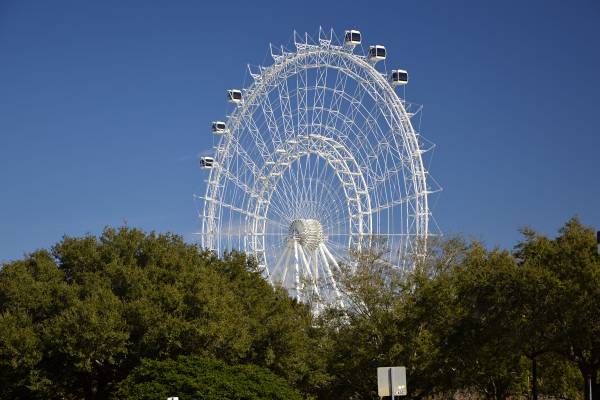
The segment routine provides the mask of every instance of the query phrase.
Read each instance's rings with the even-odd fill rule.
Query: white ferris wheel
[[[272,66],[248,67],[253,82],[243,90],[232,89],[226,93],[233,110],[225,121],[212,122],[212,132],[217,140],[214,156],[200,158],[201,167],[209,171],[201,214],[202,228],[200,233],[202,246],[220,253],[236,249],[253,255],[271,283],[284,286],[298,300],[316,299],[317,304],[341,304],[343,300],[336,279],[340,261],[346,259],[350,249],[362,250],[376,240],[387,247],[383,261],[399,268],[410,268],[407,257],[423,251],[423,244],[431,233],[428,195],[438,190],[424,166],[423,153],[432,148],[414,129],[413,122],[422,108],[407,102],[396,92],[408,82],[407,70],[385,71],[386,47],[378,45],[363,50],[361,32],[348,30],[340,40],[333,31],[326,33],[320,29],[318,39],[294,33],[294,51],[271,46]]]

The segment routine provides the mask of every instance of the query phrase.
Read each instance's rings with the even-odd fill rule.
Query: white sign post
[[[405,367],[377,367],[378,389],[378,393],[379,397],[390,396],[392,400],[394,400],[395,396],[407,396],[406,371]]]

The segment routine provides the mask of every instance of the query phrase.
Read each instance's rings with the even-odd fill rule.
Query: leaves
[[[136,400],[155,399],[176,396],[183,400],[193,399],[212,400],[258,400],[262,399],[283,400],[302,400],[301,394],[288,385],[286,381],[265,368],[252,365],[244,365],[230,366],[221,361],[206,357],[190,356],[181,356],[174,360],[159,361],[153,360],[142,360],[141,365],[132,371],[128,378],[121,383],[114,397]]]
[[[470,395],[488,399],[530,396],[537,381],[540,394],[560,398],[582,398],[583,377],[591,376],[595,393],[599,391],[598,374],[600,367],[600,258],[596,252],[594,232],[573,218],[552,239],[526,228],[513,253],[453,237],[428,243],[428,254],[415,260],[415,270],[408,274],[380,261],[385,245],[352,254],[356,257],[341,268],[340,283],[347,309],[328,308],[314,316],[309,306],[293,301],[282,288],[273,288],[262,276],[255,262],[236,252],[220,259],[172,234],[159,235],[129,228],[106,228],[100,237],[64,238],[49,251],[41,250],[2,266],[0,278],[0,399],[67,399],[152,398],[174,396],[213,399],[300,398],[304,396],[322,398],[377,399],[376,370],[377,366],[406,365],[409,395],[413,399]]]
[[[253,263],[241,254],[229,254],[223,260],[193,245],[186,244],[180,236],[170,234],[159,235],[125,227],[119,229],[107,228],[100,237],[65,238],[53,247],[52,253],[45,251],[34,252],[25,258],[5,265],[0,272],[0,315],[5,323],[0,330],[0,355],[4,364],[11,367],[0,370],[0,381],[7,383],[0,398],[20,397],[53,397],[106,399],[122,379],[145,358],[161,360],[184,355],[209,355],[234,364],[256,364],[267,366],[296,386],[309,390],[328,379],[319,360],[311,350],[316,340],[309,308],[294,301],[279,289],[274,289],[263,279]]]

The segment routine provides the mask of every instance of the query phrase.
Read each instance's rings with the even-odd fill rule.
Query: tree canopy
[[[346,307],[342,309],[331,307],[315,314],[308,305],[296,302],[281,288],[271,287],[253,261],[235,252],[220,258],[171,234],[157,235],[126,227],[105,229],[101,236],[65,237],[49,250],[40,250],[2,266],[0,280],[0,399],[64,399],[161,398],[178,394],[179,398],[240,399],[312,398],[377,399],[376,368],[380,366],[406,365],[410,399],[441,398],[504,399],[519,398],[588,399],[590,384],[595,398],[600,398],[600,262],[593,230],[572,218],[553,239],[527,228],[513,250],[492,249],[457,237],[429,241],[427,255],[412,261],[413,269],[409,274],[380,261],[383,245],[357,252],[343,264],[338,276]]]
[[[49,251],[37,251],[20,260],[7,263],[0,272],[0,339],[2,398],[74,398],[99,399],[108,398],[118,382],[125,378],[144,358],[162,360],[184,355],[208,355],[232,364],[255,364],[269,368],[297,387],[307,389],[317,387],[328,379],[314,350],[315,332],[309,307],[289,298],[283,289],[274,289],[262,278],[254,263],[240,254],[232,253],[221,259],[193,245],[186,244],[180,236],[145,234],[140,230],[125,227],[118,229],[107,228],[99,238],[88,236],[80,238],[65,237]]]
[[[268,369],[254,365],[240,365],[230,366],[221,361],[211,358],[195,356],[180,356],[173,360],[165,360],[161,361],[144,359],[139,366],[134,369],[125,380],[120,383],[116,394],[116,398],[139,400],[165,399],[176,395],[180,400],[259,400],[263,399],[282,400],[301,400],[302,396],[298,391],[290,387],[286,381],[272,372]]]

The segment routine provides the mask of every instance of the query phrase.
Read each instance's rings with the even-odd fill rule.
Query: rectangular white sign
[[[405,367],[380,367],[377,369],[378,385],[378,394],[380,397],[389,396],[407,396],[406,371]]]

